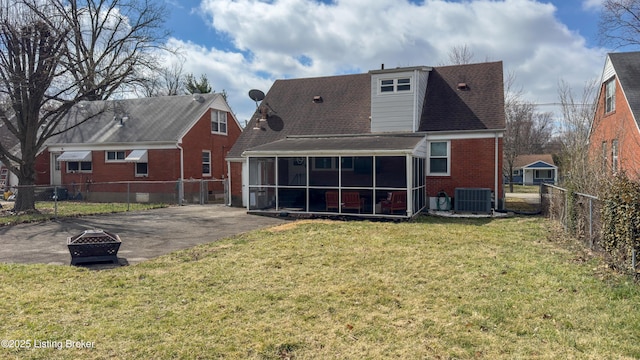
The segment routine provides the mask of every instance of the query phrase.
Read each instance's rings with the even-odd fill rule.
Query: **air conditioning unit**
[[[455,188],[454,207],[455,212],[484,213],[491,214],[491,190],[486,188]]]

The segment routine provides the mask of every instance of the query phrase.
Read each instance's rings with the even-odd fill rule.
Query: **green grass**
[[[536,212],[540,210],[540,204],[531,204],[527,203],[524,199],[512,197],[505,197],[505,207],[507,210],[526,213],[532,213]]]
[[[155,204],[133,203],[128,205],[125,203],[96,203],[65,201],[57,202],[57,213],[55,202],[36,202],[36,209],[41,213],[37,214],[21,214],[15,215],[8,211],[9,209],[2,209],[6,211],[0,211],[0,226],[49,220],[54,218],[71,217],[77,216],[132,211],[165,207],[168,205],[162,204]]]
[[[5,339],[94,342],[94,349],[0,349],[1,358],[40,359],[315,359],[376,359],[380,358],[435,359],[631,359],[640,357],[640,289],[628,278],[611,273],[598,259],[576,250],[565,240],[553,241],[547,229],[551,223],[539,217],[496,219],[450,219],[423,217],[411,222],[365,222],[300,221],[265,230],[255,231],[132,266],[100,271],[53,265],[0,265],[0,336]]]
[[[540,186],[536,185],[515,185],[514,183],[513,188],[513,192],[516,193],[539,193],[540,191]],[[505,191],[509,191],[509,184],[505,184]]]

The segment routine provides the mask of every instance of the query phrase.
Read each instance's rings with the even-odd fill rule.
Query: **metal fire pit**
[[[86,230],[77,236],[68,237],[67,243],[71,256],[71,265],[75,265],[79,263],[96,262],[105,262],[110,261],[114,263],[118,263],[117,255],[121,242],[119,236],[103,230]]]

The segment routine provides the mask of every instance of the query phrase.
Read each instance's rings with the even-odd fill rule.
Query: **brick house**
[[[78,194],[93,201],[121,201],[126,192],[133,192],[137,201],[161,201],[174,202],[190,190],[180,186],[178,180],[200,179],[209,180],[226,178],[228,171],[224,158],[242,131],[241,127],[221,93],[118,100],[83,102],[73,108],[62,123],[66,126],[75,124],[76,119],[90,119],[68,131],[49,139],[44,149],[37,158],[38,184],[64,187],[74,195]],[[218,194],[224,191],[222,182],[207,182],[208,194]]]
[[[428,207],[431,201],[444,191],[452,197],[456,188],[487,188],[501,205],[503,196],[501,176],[503,136],[505,128],[502,61],[474,64],[437,67],[424,66],[374,70],[367,73],[313,78],[277,80],[263,99],[247,127],[228,154],[233,205],[246,207],[249,211],[262,212],[284,211],[314,214],[343,214],[373,217],[412,217]]]
[[[640,56],[640,52],[626,52],[622,53],[609,53],[606,58],[594,117],[589,136],[589,150],[591,157],[599,163],[603,170],[609,173],[614,173],[624,170],[630,178],[638,180],[640,176],[640,81]]]

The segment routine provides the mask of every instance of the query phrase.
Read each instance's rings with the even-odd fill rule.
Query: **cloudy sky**
[[[182,49],[184,72],[206,75],[216,91],[226,90],[230,104],[242,125],[252,114],[256,106],[246,93],[255,87],[266,93],[275,79],[322,76],[363,72],[384,67],[427,65],[436,66],[448,64],[452,47],[467,46],[474,55],[474,62],[503,61],[505,74],[513,73],[528,100],[541,104],[540,111],[554,111],[554,107],[546,104],[557,102],[558,81],[565,80],[579,95],[586,81],[600,76],[606,53],[613,50],[599,46],[597,30],[601,0],[364,0],[164,0],[171,15],[166,24],[172,32],[169,45]]]

